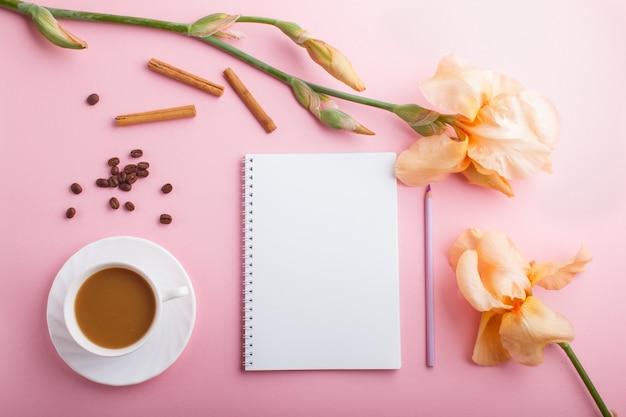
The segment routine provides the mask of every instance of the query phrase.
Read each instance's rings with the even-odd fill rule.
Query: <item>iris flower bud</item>
[[[241,15],[230,15],[223,13],[215,13],[202,18],[189,25],[188,34],[189,36],[202,38],[203,37],[208,37],[212,36],[234,38],[240,38],[244,36],[236,32],[227,31],[227,29],[237,21]]]
[[[292,22],[278,21],[274,24],[298,45],[306,49],[310,57],[330,74],[334,77],[357,91],[361,91],[365,90],[365,86],[354,70],[351,64],[344,54],[332,46],[320,40],[312,38],[309,32],[303,29],[298,25]]]
[[[48,9],[32,3],[19,3],[17,7],[19,11],[31,17],[40,33],[47,39],[54,44],[61,47],[73,49],[85,49],[87,46],[86,42],[82,40],[63,28]]]
[[[447,127],[445,123],[439,120],[440,113],[426,109],[414,104],[409,104],[405,105],[398,105],[393,109],[393,113],[409,124],[412,129],[421,135],[424,136],[438,135],[444,133]]]
[[[306,108],[317,118],[326,125],[334,129],[350,131],[359,134],[374,135],[374,132],[363,126],[347,114],[337,109],[336,104],[327,96],[316,92],[307,84],[298,78],[294,78],[289,82],[296,98],[301,105]]]

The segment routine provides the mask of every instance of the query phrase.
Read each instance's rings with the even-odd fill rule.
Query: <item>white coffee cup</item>
[[[151,277],[136,267],[125,263],[112,262],[94,266],[79,274],[70,286],[64,300],[64,318],[67,329],[75,342],[87,351],[100,356],[113,357],[125,355],[138,349],[150,338],[158,324],[162,311],[163,303],[188,295],[191,291],[187,285],[163,289],[162,284],[157,285]],[[99,345],[91,340],[80,327],[76,312],[76,302],[79,292],[87,280],[97,273],[108,270],[104,273],[111,273],[111,268],[120,268],[131,271],[143,278],[150,288],[154,299],[154,312],[151,323],[143,335],[133,343],[125,346],[112,348]]]

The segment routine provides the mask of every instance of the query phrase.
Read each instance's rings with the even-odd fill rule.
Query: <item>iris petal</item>
[[[552,102],[544,96],[534,92],[524,91],[518,94],[524,105],[524,113],[527,114],[529,126],[538,138],[540,142],[552,147],[559,141],[561,128],[560,121],[560,117],[556,108]]]
[[[536,173],[548,164],[552,146],[542,142],[536,133],[535,121],[531,116],[535,114],[534,110],[517,96],[504,96],[493,100],[489,105],[483,107],[480,111],[477,120],[470,124],[465,124],[463,128],[470,137],[470,144],[468,148],[468,156],[479,163],[482,167],[496,172],[506,178],[525,178]]]
[[[541,262],[533,265],[531,277],[533,281],[532,283],[550,290],[557,290],[567,285],[574,277],[578,273],[584,271],[584,266],[593,259],[589,250],[583,244],[575,257],[565,262]]]
[[[488,366],[497,365],[510,360],[510,353],[504,348],[500,339],[499,331],[502,319],[502,315],[494,312],[484,312],[481,317],[477,338],[472,356],[472,360],[479,365]]]
[[[488,263],[492,264],[505,266],[512,269],[521,269],[528,268],[529,264],[525,257],[510,238],[503,232],[491,230],[484,233],[478,244],[478,249],[482,260]]]
[[[493,73],[485,69],[472,66],[458,56],[453,54],[441,59],[434,77],[424,81],[420,85],[421,90],[427,100],[435,106],[446,111],[463,115],[470,121],[474,119],[484,102],[491,94],[491,80]]]
[[[398,157],[396,165],[396,175],[399,180],[410,186],[421,186],[433,182],[440,181],[449,174],[462,171],[470,163],[465,158],[467,150],[467,141],[460,141],[454,140],[445,135],[434,135],[418,139],[409,149],[402,152]]]
[[[495,309],[509,309],[512,307],[507,305],[490,293],[483,283],[478,270],[478,252],[475,250],[466,250],[459,258],[456,270],[457,281],[460,291],[471,305],[477,310],[483,312]]]
[[[508,197],[514,197],[513,189],[507,179],[494,172],[487,174],[480,172],[477,168],[477,164],[473,161],[462,173],[467,179],[469,183],[493,189],[501,192]]]
[[[517,310],[503,314],[500,329],[500,334],[503,346],[510,354],[514,360],[525,365],[536,366],[543,362],[543,351],[546,345],[554,343],[573,341],[574,335],[573,329],[567,318],[545,306],[539,299],[529,295]]]
[[[452,245],[449,251],[449,263],[452,269],[456,270],[459,258],[465,250],[471,249],[475,250],[476,249],[480,238],[484,235],[484,231],[478,227],[474,227],[465,230],[456,240]]]
[[[531,265],[507,235],[498,231],[486,231],[479,243],[477,249],[481,266],[479,267],[483,283],[490,293],[502,300],[523,300],[531,291],[531,285],[527,275]]]

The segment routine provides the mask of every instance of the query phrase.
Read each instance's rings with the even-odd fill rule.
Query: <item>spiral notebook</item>
[[[400,340],[397,211],[397,184],[394,173],[395,153],[332,153],[328,154],[247,154],[243,161],[244,249],[244,369],[248,371],[277,370],[344,369],[397,369],[401,367]]]

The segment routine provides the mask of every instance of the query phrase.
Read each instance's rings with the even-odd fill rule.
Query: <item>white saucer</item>
[[[101,239],[85,246],[69,258],[58,273],[53,283],[48,297],[47,318],[50,336],[55,347],[62,359],[77,373],[95,382],[117,386],[130,385],[143,382],[160,374],[173,364],[183,351],[191,335],[195,321],[196,302],[191,282],[183,267],[175,257],[162,247],[148,240],[134,237],[121,236]],[[165,302],[157,328],[147,342],[135,351],[121,357],[103,357],[92,354],[80,347],[71,337],[66,328],[63,317],[63,301],[68,288],[73,279],[82,271],[93,265],[109,261],[117,261],[136,266],[154,278],[156,283],[165,287],[189,286],[190,295]]]

